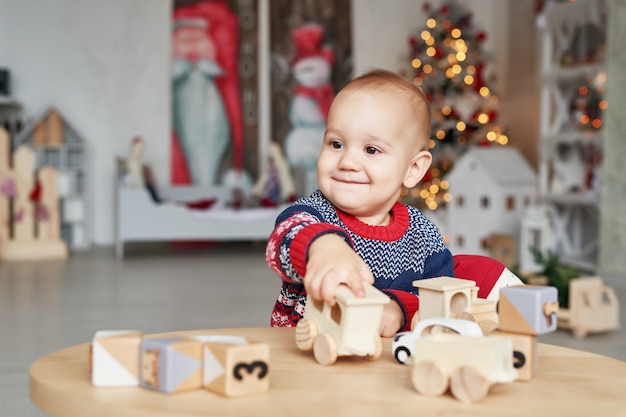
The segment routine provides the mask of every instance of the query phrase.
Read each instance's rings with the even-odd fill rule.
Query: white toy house
[[[449,236],[449,248],[453,254],[476,254],[490,256],[490,238],[495,235],[510,235],[516,243],[519,238],[521,220],[527,208],[536,201],[537,175],[516,147],[478,147],[470,149],[458,159],[446,178],[452,198],[447,209],[447,228]]]

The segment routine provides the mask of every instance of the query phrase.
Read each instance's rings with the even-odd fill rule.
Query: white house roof
[[[510,185],[536,182],[536,173],[517,148],[510,146],[493,146],[489,147],[473,147],[460,157],[446,177],[451,182],[458,178],[465,178],[471,181],[471,177],[467,178],[470,168],[470,164],[477,163],[487,172],[494,181],[502,185]]]

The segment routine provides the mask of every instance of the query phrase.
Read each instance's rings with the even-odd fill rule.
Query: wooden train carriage
[[[322,301],[314,300],[309,296],[307,302],[304,318],[299,321],[296,330],[296,345],[303,350],[313,349],[315,358],[320,364],[327,365],[333,364],[339,356],[359,355],[373,360],[379,358],[382,352],[382,344],[379,332],[379,327],[384,305],[390,302],[389,297],[369,284],[365,286],[366,296],[362,298],[356,297],[347,286],[342,285],[337,288],[335,295],[337,302],[332,306]]]

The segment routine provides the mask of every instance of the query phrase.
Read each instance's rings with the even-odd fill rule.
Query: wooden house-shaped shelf
[[[454,165],[447,177],[452,198],[447,210],[447,227],[450,237],[449,247],[452,253],[477,254],[487,256],[492,256],[490,245],[493,236],[510,235],[514,241],[518,241],[522,216],[527,208],[535,202],[537,195],[537,178],[535,172],[516,147],[502,147],[472,148],[465,153]]]
[[[33,149],[36,155],[36,169],[47,165],[55,168],[58,172],[58,191],[60,202],[61,236],[70,249],[84,249],[89,247],[91,243],[88,227],[88,201],[87,170],[88,164],[86,146],[84,140],[76,130],[56,108],[50,107],[27,124],[13,139],[12,147],[16,148],[21,145],[26,145]]]

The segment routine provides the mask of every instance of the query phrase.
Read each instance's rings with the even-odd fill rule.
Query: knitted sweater
[[[367,264],[375,278],[374,286],[395,300],[402,309],[404,317],[403,330],[409,330],[412,318],[419,306],[418,291],[412,284],[414,280],[442,276],[454,276],[452,255],[446,246],[438,229],[417,209],[398,202],[392,207],[390,225],[374,226],[363,223],[355,217],[337,209],[317,190],[308,197],[300,199],[277,216],[276,226],[269,239],[266,251],[266,262],[282,279],[282,287],[271,316],[271,325],[275,327],[293,327],[303,317],[306,301],[306,293],[302,281],[305,274],[309,246],[315,238],[327,233],[335,233],[341,236]]]

